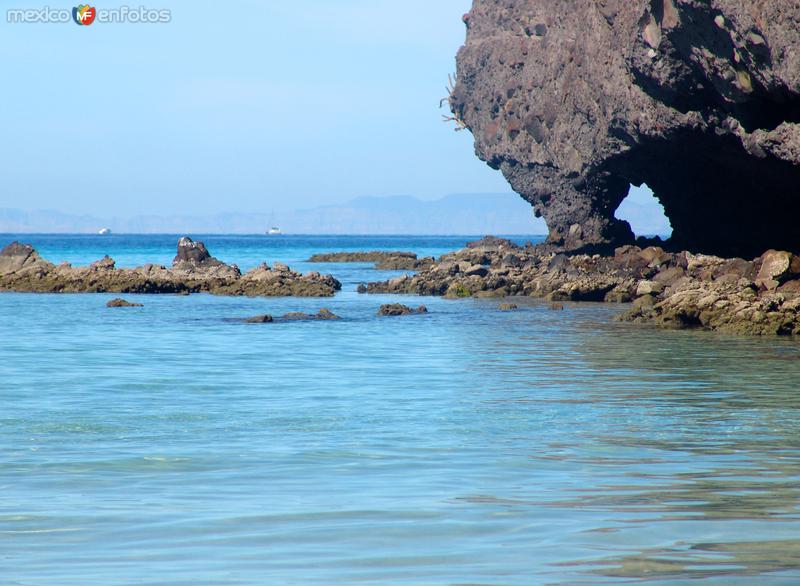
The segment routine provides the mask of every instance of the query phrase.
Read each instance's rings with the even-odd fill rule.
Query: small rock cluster
[[[423,314],[428,312],[427,308],[422,304],[415,309],[399,303],[393,303],[391,304],[385,304],[381,305],[377,314],[379,316],[397,316],[419,314]]]
[[[259,315],[241,320],[247,323],[271,323],[275,321],[301,321],[324,320],[337,320],[341,318],[326,308],[322,308],[315,314],[310,314],[299,312],[290,312],[280,317],[276,318],[268,314]]]
[[[67,263],[56,265],[44,259],[29,245],[13,242],[0,251],[0,291],[60,293],[65,292],[165,293],[180,294],[202,292],[223,295],[268,296],[332,296],[342,286],[334,277],[314,272],[303,274],[293,271],[284,264],[275,262],[271,267],[264,264],[244,274],[234,265],[229,265],[211,256],[202,242],[195,242],[186,236],[178,241],[177,254],[170,268],[160,265],[148,264],[132,269],[117,269],[113,259],[107,256],[87,267],[73,267]]]
[[[270,314],[258,315],[252,317],[233,321],[242,321],[245,323],[270,323],[276,321],[303,321],[326,320],[337,320],[342,318],[327,309],[323,308],[315,314],[308,314],[300,312],[291,312],[275,319]],[[378,317],[391,316],[398,316],[420,314],[424,314],[428,312],[427,308],[423,304],[415,309],[399,303],[381,305],[377,313]]]

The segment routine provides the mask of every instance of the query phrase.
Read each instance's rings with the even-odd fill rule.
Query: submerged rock
[[[427,313],[427,308],[423,305],[421,305],[415,309],[399,303],[395,303],[391,304],[385,304],[381,305],[378,312],[377,316],[396,316]]]
[[[411,252],[389,251],[368,251],[364,252],[344,252],[320,253],[312,255],[308,262],[329,263],[375,262],[375,268],[381,270],[419,270],[430,266],[435,260],[431,257],[418,259],[416,254]]]
[[[329,310],[325,308],[319,310],[316,314],[309,314],[301,312],[291,312],[283,315],[280,319],[287,321],[325,320],[336,320],[341,318]]]
[[[519,307],[515,304],[513,303],[502,303],[498,305],[498,309],[502,311],[510,311],[515,310]]]
[[[389,258],[405,258],[413,260],[417,258],[416,254],[411,252],[391,251],[356,251],[354,252],[344,252],[318,253],[311,256],[308,262],[324,263],[331,262],[341,263],[356,262],[380,262]]]
[[[143,307],[143,304],[130,302],[124,299],[120,298],[116,298],[107,302],[106,307],[112,308],[123,307]]]
[[[196,292],[205,292],[222,295],[271,296],[331,296],[342,287],[339,281],[329,275],[321,275],[317,272],[301,274],[277,263],[272,270],[264,264],[243,275],[236,265],[228,265],[211,256],[202,242],[195,242],[186,236],[179,240],[177,254],[171,268],[150,264],[132,269],[117,269],[113,260],[107,256],[87,267],[71,267],[68,263],[57,266],[41,258],[31,246],[14,242],[0,250],[0,291],[39,292],[57,293],[62,292],[170,293],[181,294]]]
[[[259,315],[241,320],[247,323],[271,323],[277,321],[300,321],[323,320],[336,320],[341,318],[325,308],[319,310],[316,314],[309,314],[301,312],[290,312],[276,318],[268,314]]]
[[[270,323],[274,321],[273,317],[268,314],[258,315],[244,319],[244,323]]]

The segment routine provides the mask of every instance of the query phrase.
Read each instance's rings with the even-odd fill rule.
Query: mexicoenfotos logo
[[[90,25],[94,22],[96,15],[96,9],[88,5],[80,5],[73,8],[72,12],[73,18],[76,24],[86,26]]]
[[[51,24],[56,23],[67,23],[71,21],[81,26],[88,26],[95,22],[102,23],[148,24],[167,23],[171,22],[172,15],[170,9],[151,9],[141,6],[134,8],[127,6],[121,6],[117,8],[96,8],[87,4],[80,4],[71,10],[46,7],[35,9],[7,9],[7,22],[24,24],[37,23]]]

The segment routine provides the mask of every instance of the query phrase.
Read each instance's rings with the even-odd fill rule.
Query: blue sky
[[[288,209],[343,201],[354,196],[408,194],[429,199],[453,192],[509,191],[504,179],[475,158],[470,135],[442,122],[438,106],[465,32],[460,16],[469,9],[470,0],[413,0],[402,3],[376,0],[319,0],[302,2],[148,2],[147,8],[171,8],[172,20],[169,24],[7,24],[6,8],[42,8],[53,3],[3,2],[0,47],[3,53],[4,105],[0,118],[4,132],[0,156],[6,206],[124,214],[194,210],[200,212]]]
[[[466,33],[460,16],[470,8],[471,0],[376,0],[244,1],[224,3],[197,0],[150,3],[147,8],[170,8],[172,19],[168,24],[16,24],[5,21],[7,8],[72,7],[41,3],[3,1],[0,46],[3,55],[4,107],[0,113],[4,139],[0,145],[0,168],[4,181],[1,207],[113,215],[279,211],[342,202],[357,196],[408,194],[428,200],[456,192],[509,192],[505,179],[474,156],[471,135],[443,122],[438,100],[446,95],[447,74],[455,70],[454,56]],[[125,3],[95,5],[99,8],[115,8]]]

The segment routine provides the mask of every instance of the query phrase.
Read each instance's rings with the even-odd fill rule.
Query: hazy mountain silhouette
[[[475,194],[453,194],[434,201],[420,200],[412,196],[360,197],[344,203],[278,213],[225,213],[210,215],[141,215],[129,218],[107,218],[45,210],[31,211],[0,209],[0,232],[95,232],[104,226],[116,233],[263,233],[274,223],[285,233],[332,234],[545,234],[547,228],[542,220],[534,218],[531,206],[514,193],[479,193]]]

